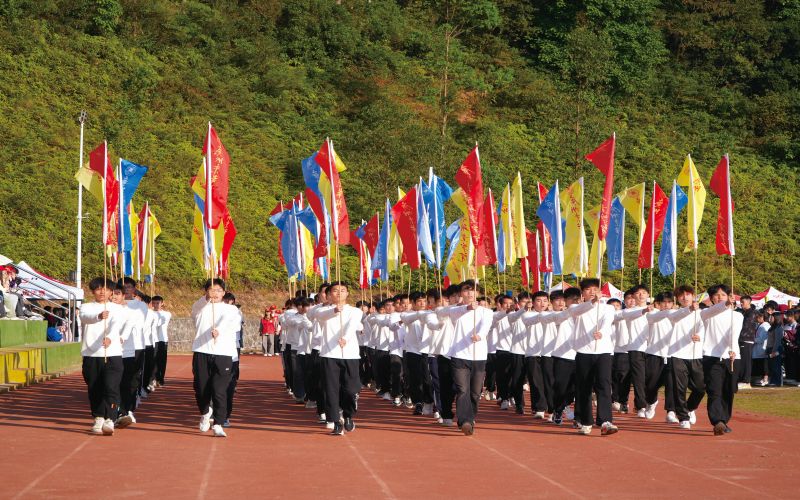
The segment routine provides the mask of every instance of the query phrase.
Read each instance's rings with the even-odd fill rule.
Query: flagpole
[[[108,290],[107,265],[108,256],[106,249],[106,245],[108,230],[108,225],[107,202],[106,204],[107,194],[106,190],[108,173],[108,155],[107,142],[104,141],[103,174],[103,224],[104,230],[103,230],[101,247],[103,252],[104,262],[104,288]],[[107,320],[108,319],[104,318],[104,344],[108,333]],[[104,364],[107,363],[107,347],[104,345]],[[104,303],[104,312],[107,312],[107,297]]]
[[[730,265],[731,263],[731,295],[730,299],[735,305],[734,292],[734,256],[735,255],[731,254]],[[731,318],[729,330],[729,334],[730,342],[729,351],[733,353],[733,318],[734,308],[731,308]],[[734,371],[734,358],[730,358],[730,368],[732,374]]]
[[[118,233],[120,236],[118,243],[118,256],[120,260],[120,279],[124,279],[125,275],[125,271],[124,267],[125,263],[124,253],[124,225],[123,218],[125,210],[124,205],[124,188],[122,180],[122,170],[121,163],[122,159],[120,157],[118,164],[118,174],[119,194],[118,223],[117,221]]]
[[[78,201],[77,224],[76,266],[76,276],[75,280],[77,288],[81,288],[82,276],[82,221],[83,217],[82,212],[82,194],[83,188],[79,181],[78,186]],[[87,112],[82,110],[78,120],[80,124],[80,135],[79,158],[79,169],[83,168],[84,134],[84,127],[87,116]]]
[[[206,202],[207,216],[206,225],[210,240],[210,244],[212,285],[213,287],[213,279],[217,279],[217,273],[215,247],[215,235],[212,228],[213,210],[212,168],[211,147],[211,138],[210,136],[212,128],[210,120],[208,126],[206,146],[206,166],[205,170],[206,180]],[[216,325],[215,316],[215,303],[211,301],[212,317],[212,332]],[[214,338],[213,344],[216,344],[216,338]]]

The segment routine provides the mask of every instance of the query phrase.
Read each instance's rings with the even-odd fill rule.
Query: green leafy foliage
[[[448,180],[475,141],[480,144],[485,181],[497,194],[520,170],[528,197],[525,201],[528,228],[535,224],[536,182],[566,184],[585,176],[587,209],[600,201],[602,175],[581,157],[616,130],[618,139],[616,188],[654,180],[667,190],[689,152],[706,182],[722,153],[731,153],[737,253],[735,288],[753,293],[771,285],[797,293],[798,226],[797,159],[800,154],[800,7],[796,1],[602,0],[565,1],[303,0],[284,2],[277,0],[0,0],[0,127],[4,139],[0,154],[0,252],[64,279],[74,267],[78,113],[87,109],[86,152],[106,138],[113,154],[152,167],[134,199],[137,208],[148,199],[165,230],[158,241],[158,276],[177,285],[204,277],[189,251],[193,199],[187,182],[198,169],[206,122],[211,119],[231,155],[230,209],[239,232],[232,256],[232,278],[236,284],[280,288],[286,280],[277,258],[277,230],[268,223],[269,210],[304,187],[299,164],[330,135],[348,168],[342,177],[353,225],[381,210],[386,197],[396,200],[396,186],[407,188],[432,166]],[[699,285],[730,280],[729,261],[714,254],[717,199],[710,191],[700,232]],[[99,202],[84,198],[84,275],[102,272]],[[629,221],[626,286],[635,281],[636,229]],[[694,281],[694,256],[679,254],[678,281]],[[355,280],[357,264],[352,249],[342,249],[342,276]],[[517,266],[505,279],[508,289],[519,284]],[[655,286],[671,286],[672,278],[655,276]],[[685,246],[685,220],[682,216],[679,247]],[[619,286],[621,272],[607,275]],[[490,288],[498,281],[489,269]],[[449,221],[457,214],[448,206]]]

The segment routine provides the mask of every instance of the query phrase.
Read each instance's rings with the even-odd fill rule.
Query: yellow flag
[[[133,275],[139,280],[141,275],[139,264],[139,250],[138,225],[140,221],[139,217],[133,206],[132,201],[129,205],[129,224],[131,235],[131,264]]]
[[[99,174],[88,167],[88,161],[85,167],[79,168],[75,175],[75,179],[79,182],[82,187],[88,191],[98,200],[102,203],[104,203],[103,189],[103,180]]]
[[[644,182],[635,186],[626,189],[617,195],[625,210],[639,227],[639,246],[644,236],[645,226],[645,195],[646,185]]]
[[[300,224],[301,242],[305,267],[304,274],[309,275],[313,275],[314,253],[314,241],[311,233],[304,225]]]
[[[205,161],[204,159],[199,168],[196,176],[191,186],[193,193],[197,194],[199,198],[205,201],[206,194],[205,181]]]
[[[500,218],[503,231],[503,239],[504,257],[506,266],[510,268],[516,263],[517,255],[515,246],[513,225],[514,221],[512,215],[512,202],[511,191],[508,183],[502,194],[501,213]]]
[[[465,196],[462,189],[458,187],[452,194],[450,198],[463,214],[466,215],[468,214],[468,208]]]
[[[560,193],[560,201],[563,212],[563,216],[566,223],[564,249],[564,261],[562,267],[563,274],[574,274],[580,277],[585,276],[588,271],[588,246],[584,229],[583,198],[583,178],[581,178]]]
[[[458,243],[451,259],[447,264],[446,268],[446,272],[452,283],[465,280],[469,276],[472,269],[471,264],[473,260],[474,252],[470,230],[468,217],[462,217],[460,221],[460,234]]]
[[[688,228],[688,243],[684,251],[688,252],[697,248],[698,242],[698,237],[697,232],[702,219],[706,195],[706,190],[692,160],[690,155],[687,155],[682,169],[676,180],[677,184],[685,188],[688,196],[687,212]]]
[[[599,279],[601,276],[602,263],[599,256],[605,254],[606,249],[606,245],[605,241],[599,241],[598,236],[598,230],[601,207],[598,205],[585,213],[585,217],[594,235],[589,256],[589,264],[590,274]],[[597,254],[599,250],[600,255]]]
[[[516,255],[519,259],[523,259],[528,256],[527,247],[526,230],[524,217],[523,198],[521,179],[521,175],[518,171],[517,177],[512,185],[511,202],[513,229],[513,240],[516,251]]]
[[[208,270],[206,263],[204,248],[204,237],[203,232],[204,228],[203,223],[203,215],[195,203],[194,208],[194,215],[193,226],[190,245],[190,249],[192,254],[203,269]]]
[[[402,243],[399,236],[395,222],[393,221],[390,231],[387,257],[388,271],[395,271],[400,268],[400,262],[402,254]],[[398,195],[398,202],[407,194],[403,190],[398,187],[397,189]]]

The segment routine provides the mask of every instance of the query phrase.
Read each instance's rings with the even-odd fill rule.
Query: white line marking
[[[209,478],[211,471],[212,464],[213,462],[217,447],[217,438],[212,438],[212,444],[211,449],[208,456],[203,475],[201,483],[198,490],[198,500],[203,500],[205,497],[209,482]]]
[[[639,454],[652,459],[658,460],[673,466],[683,469],[692,473],[700,474],[704,476],[733,486],[738,487],[760,496],[767,496],[773,498],[780,498],[761,490],[757,490],[741,484],[710,474],[698,469],[694,469],[673,461],[657,456],[642,452],[633,448],[619,444],[609,440],[609,444],[611,444],[632,452]]]
[[[38,485],[41,481],[54,472],[86,446],[91,440],[97,438],[89,438],[85,440],[60,461],[54,465],[30,483],[21,491],[11,498],[14,500],[21,498]]]
[[[552,485],[557,487],[569,494],[578,498],[582,498],[581,495],[571,490],[564,485],[542,474],[522,463],[508,456],[487,444],[473,437],[472,440],[487,449],[501,457],[511,462],[521,468],[539,477]]]
[[[388,486],[375,472],[353,444],[350,439],[344,438],[350,448],[360,461],[364,467],[370,474],[375,481],[379,486],[383,493],[385,498],[392,499],[396,499]]]

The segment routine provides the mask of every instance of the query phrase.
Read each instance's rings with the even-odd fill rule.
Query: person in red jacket
[[[274,305],[264,310],[264,316],[261,318],[260,333],[262,341],[263,356],[275,356],[275,340],[277,316]]]

